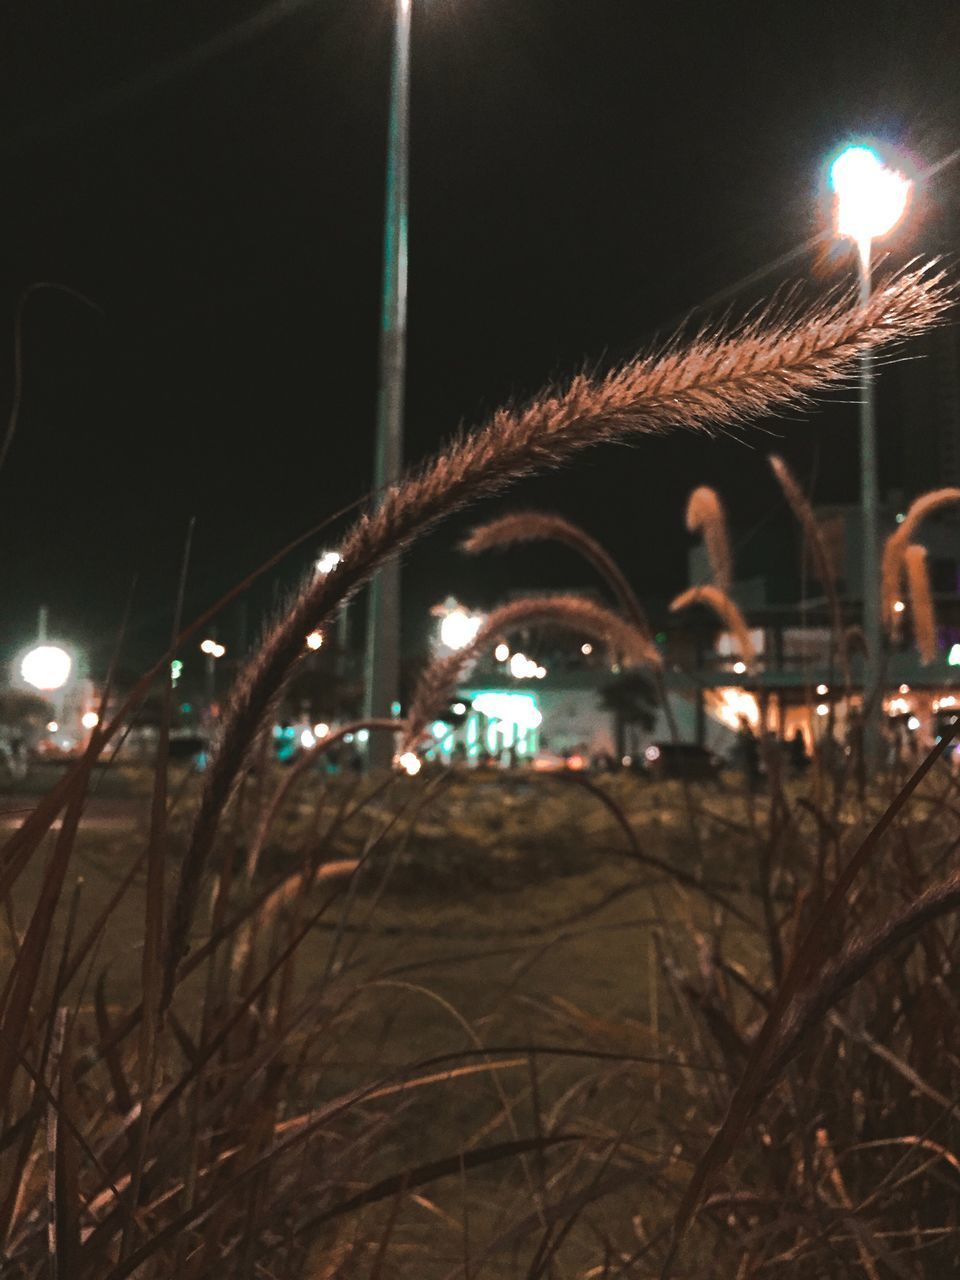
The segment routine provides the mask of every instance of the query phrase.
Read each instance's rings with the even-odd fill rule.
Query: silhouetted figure
[[[804,735],[798,727],[794,732],[788,744],[788,753],[791,772],[797,777],[801,776],[809,766],[810,761],[807,753]]]
[[[760,784],[762,776],[760,764],[760,754],[759,743],[746,717],[741,717],[738,738],[738,745],[740,757],[747,782],[752,790],[756,789]]]

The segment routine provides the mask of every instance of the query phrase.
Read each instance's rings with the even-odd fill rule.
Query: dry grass
[[[912,543],[904,549],[903,558],[907,579],[910,611],[916,647],[923,664],[930,664],[936,658],[936,630],[934,608],[928,569],[926,548]]]
[[[713,585],[726,594],[731,590],[733,571],[732,559],[725,511],[717,493],[712,488],[701,486],[692,491],[689,497],[686,510],[686,527],[689,532],[701,532],[706,548],[713,578]]]
[[[731,634],[734,639],[742,659],[748,668],[755,662],[756,655],[747,625],[742,613],[734,601],[716,586],[693,586],[670,602],[670,612],[677,612],[697,604],[710,608]]]
[[[444,711],[469,666],[498,640],[522,627],[536,624],[574,631],[609,647],[614,658],[622,659],[631,665],[660,668],[660,654],[645,633],[617,614],[586,598],[570,595],[527,597],[499,606],[488,615],[472,641],[461,649],[429,664],[421,676],[413,695],[404,731],[404,750],[413,750],[423,737],[428,723]]]
[[[4,1276],[115,1279],[429,1276],[654,1276],[682,1265],[700,1277],[882,1273],[943,1276],[960,1267],[956,1209],[960,1018],[951,976],[957,971],[956,780],[941,761],[950,735],[909,780],[878,777],[859,799],[841,768],[831,808],[772,773],[768,794],[649,791],[633,778],[483,779],[470,786],[518,787],[486,804],[482,826],[501,855],[514,828],[538,837],[516,849],[555,901],[551,870],[587,877],[599,896],[538,923],[525,911],[513,931],[501,897],[465,877],[441,958],[427,965],[410,940],[443,931],[435,906],[413,928],[395,886],[423,892],[425,849],[443,867],[445,849],[478,825],[478,810],[453,805],[456,774],[327,782],[305,766],[289,786],[253,759],[266,713],[302,654],[303,640],[384,562],[449,513],[527,473],[565,462],[586,446],[677,426],[692,430],[778,410],[848,376],[865,350],[934,324],[948,301],[942,281],[920,270],[879,286],[864,309],[834,298],[799,318],[763,317],[735,335],[707,336],[499,414],[394,489],[341,540],[342,565],[303,590],[239,680],[227,714],[222,748],[206,778],[169,788],[164,734],[146,815],[107,868],[111,889],[88,901],[75,873],[89,845],[87,811],[94,772],[170,655],[165,656],[0,852],[0,900],[9,961],[0,996],[0,1223]],[[522,605],[652,662],[648,641],[628,618],[566,597]],[[572,979],[587,939],[618,999],[596,1002]],[[463,973],[482,959],[475,1006],[462,1013]],[[428,675],[416,715],[448,684],[452,667]],[[744,621],[699,590],[748,650]],[[137,898],[136,929],[120,923],[125,902]],[[633,878],[602,879],[614,858]],[[636,892],[637,915],[610,917]],[[541,963],[562,955],[548,984]],[[409,1010],[430,1008],[429,1030]]]
[[[881,603],[884,622],[889,632],[895,632],[899,621],[899,615],[893,606],[901,597],[902,582],[905,569],[904,558],[907,547],[925,519],[936,511],[960,501],[960,489],[947,487],[922,494],[912,502],[903,520],[887,539],[883,550],[881,577]]]

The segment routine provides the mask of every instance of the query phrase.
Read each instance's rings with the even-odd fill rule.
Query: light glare
[[[39,645],[28,652],[21,661],[20,672],[21,676],[26,683],[42,691],[53,691],[65,685],[71,673],[72,661],[69,654],[57,645]]]
[[[87,711],[81,718],[81,724],[84,729],[91,730],[97,726],[99,722],[99,715],[93,711]]]
[[[449,649],[455,651],[465,648],[474,640],[482,624],[482,616],[468,613],[462,606],[457,606],[444,615],[440,625],[440,641]]]
[[[909,195],[911,183],[904,175],[886,167],[872,147],[852,146],[844,150],[834,161],[830,170],[830,184],[836,194],[836,222],[838,235],[854,240],[868,261],[870,241],[890,232],[903,215]]]
[[[399,756],[397,762],[400,768],[404,770],[408,776],[414,776],[420,771],[422,764],[418,756],[412,752],[405,752]]]

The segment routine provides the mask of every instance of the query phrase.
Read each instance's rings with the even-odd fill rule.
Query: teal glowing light
[[[446,723],[441,720],[437,720],[432,723],[430,731],[434,737],[439,740],[447,736],[450,731],[450,727]]]
[[[497,720],[514,727],[521,732],[539,727],[542,722],[542,716],[537,704],[536,696],[531,693],[494,690],[485,690],[477,693],[472,700],[472,708],[490,719]]]

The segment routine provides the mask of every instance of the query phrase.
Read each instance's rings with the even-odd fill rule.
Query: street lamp
[[[863,687],[863,750],[868,764],[876,761],[879,750],[880,683],[882,630],[881,621],[879,504],[873,357],[869,352],[860,357],[860,407],[863,600],[863,627],[866,644]],[[905,176],[887,167],[872,148],[861,145],[847,147],[833,162],[830,169],[830,184],[835,194],[836,235],[853,240],[858,250],[860,303],[865,306],[871,295],[871,254],[873,241],[889,233],[899,222],[907,206],[911,184]]]
[[[41,644],[30,649],[23,657],[20,663],[20,675],[24,682],[43,692],[51,692],[61,689],[68,681],[73,665],[71,657],[66,650],[57,645]]]
[[[395,0],[394,44],[391,77],[384,240],[384,257],[374,478],[374,492],[381,494],[399,479],[402,458],[403,399],[405,370],[407,292],[407,222],[409,82],[410,78],[410,27],[412,0]],[[369,587],[365,674],[365,718],[379,718],[391,716],[399,693],[400,644],[400,563],[395,556],[382,567]],[[388,767],[392,760],[392,743],[387,735],[374,735],[367,750],[370,766]]]

